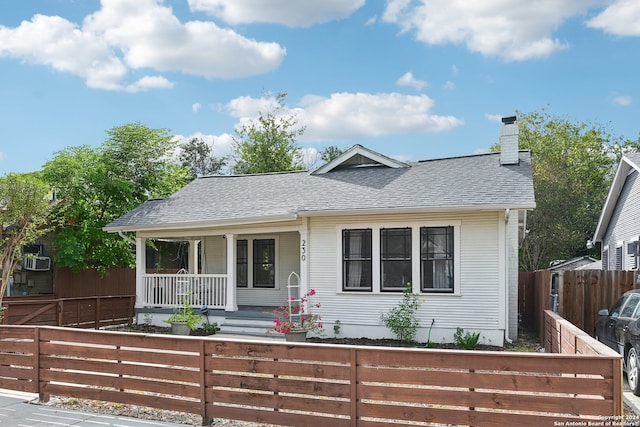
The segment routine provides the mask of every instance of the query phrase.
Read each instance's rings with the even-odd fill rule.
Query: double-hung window
[[[253,242],[253,287],[258,288],[275,288],[275,239],[255,239]]]
[[[348,291],[372,291],[372,229],[352,229],[342,231],[342,258],[343,290]]]
[[[381,291],[400,291],[404,290],[405,286],[412,281],[412,232],[411,228],[384,228],[380,230],[380,255]]]
[[[237,244],[236,265],[236,282],[238,287],[242,287],[244,288],[248,287],[248,239],[240,239],[235,243]]]
[[[448,226],[446,227],[421,227],[420,232],[420,237],[421,283],[421,290],[424,292],[454,292],[454,234],[453,227]]]

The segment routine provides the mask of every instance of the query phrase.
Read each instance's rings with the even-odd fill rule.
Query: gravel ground
[[[163,410],[141,406],[81,399],[73,398],[68,398],[52,397],[48,402],[39,404],[53,407],[105,414],[168,422],[196,426],[202,426],[202,418],[197,415],[182,412]],[[214,419],[209,426],[224,427],[274,427],[274,425],[239,421],[224,419]]]

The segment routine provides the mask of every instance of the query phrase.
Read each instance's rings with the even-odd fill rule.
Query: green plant
[[[220,328],[217,322],[216,322],[211,323],[207,322],[202,324],[203,329],[207,335],[214,335],[218,330],[219,332]]]
[[[463,328],[458,327],[454,335],[454,338],[458,344],[460,344],[464,349],[471,350],[476,349],[479,343],[480,333],[475,333],[465,332]]]
[[[189,300],[189,294],[188,294],[182,298],[182,305],[178,308],[174,309],[173,314],[167,319],[163,321],[168,324],[179,322],[186,322],[190,330],[195,330],[197,326],[202,320],[202,315],[193,312],[192,304]]]
[[[151,326],[153,319],[153,315],[150,313],[145,313],[143,317],[143,324],[148,327]]]
[[[430,339],[432,329],[435,322],[435,319],[432,319],[429,329],[426,345],[427,348],[433,348],[435,345]]]
[[[341,328],[341,324],[340,320],[336,320],[333,326],[334,334],[336,337],[340,334]]]
[[[403,293],[402,301],[390,309],[388,313],[381,316],[382,320],[387,328],[391,330],[396,335],[399,340],[407,342],[411,342],[415,341],[417,330],[420,324],[415,315],[419,305],[419,300],[417,296],[412,293],[412,288],[411,283],[407,283]]]

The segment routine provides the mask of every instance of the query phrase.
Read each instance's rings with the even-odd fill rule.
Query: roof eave
[[[203,229],[215,227],[220,227],[277,222],[296,220],[299,216],[295,213],[286,214],[254,217],[246,217],[234,219],[228,219],[204,221],[197,221],[173,223],[135,226],[123,226],[103,227],[103,231],[114,233],[121,232],[139,232],[163,230]]]
[[[476,205],[454,206],[428,207],[383,208],[375,209],[366,208],[360,209],[356,209],[316,210],[306,210],[302,209],[298,211],[299,217],[339,216],[358,215],[390,214],[415,213],[436,213],[458,211],[462,211],[466,212],[473,211],[501,211],[506,209],[519,210],[531,210],[535,208],[535,203],[531,204],[494,205]]]
[[[628,174],[632,167],[633,168],[640,172],[640,168],[630,159],[625,156],[623,156],[619,164],[604,205],[595,231],[592,240],[594,242],[601,242],[607,229],[619,196],[621,192]]]

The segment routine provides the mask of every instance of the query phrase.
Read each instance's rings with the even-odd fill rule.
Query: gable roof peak
[[[346,151],[334,159],[321,166],[311,173],[315,175],[327,173],[333,170],[339,169],[363,167],[374,167],[403,168],[410,167],[409,164],[396,160],[360,145],[356,144]]]

